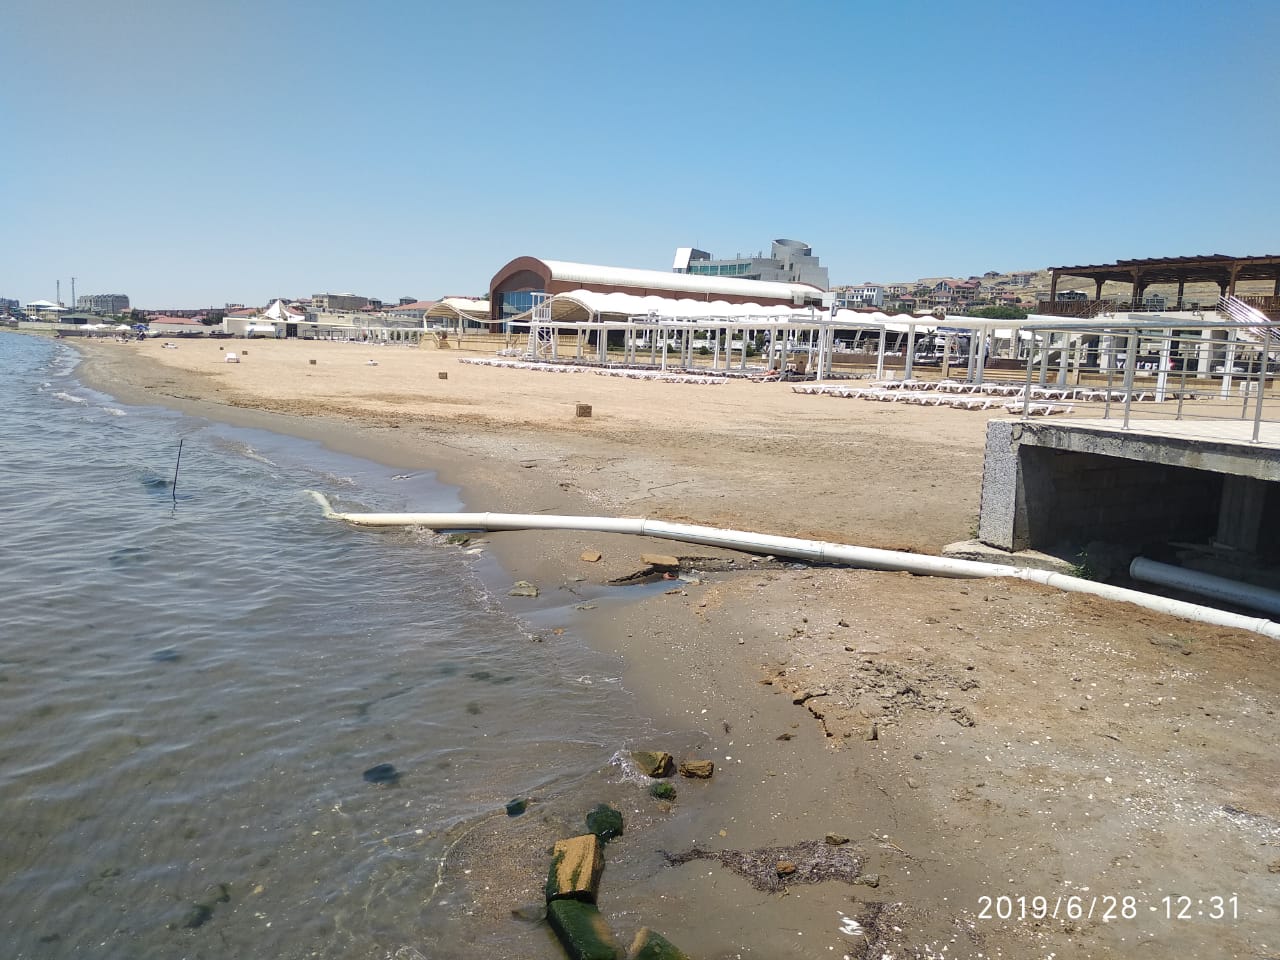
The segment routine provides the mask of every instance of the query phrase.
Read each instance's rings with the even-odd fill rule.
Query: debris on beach
[[[539,923],[545,920],[547,916],[546,903],[535,903],[520,906],[512,909],[511,914],[513,918],[533,923]]]
[[[660,778],[671,776],[675,769],[672,755],[664,751],[632,751],[631,759],[641,773],[649,777]]]
[[[686,778],[707,779],[712,778],[714,771],[714,762],[710,760],[690,759],[681,762],[678,767],[680,775]]]
[[[522,580],[515,582],[507,594],[513,597],[524,597],[535,598],[539,596],[539,591],[537,587],[528,581]]]
[[[627,953],[628,960],[691,960],[686,954],[660,934],[646,927],[642,927],[637,933]]]
[[[205,924],[208,920],[212,918],[213,912],[212,908],[205,903],[191,904],[184,913],[180,924],[170,924],[171,928],[179,925],[184,929],[197,929]]]
[[[594,563],[600,561],[602,557],[602,553],[597,550],[586,550],[581,553],[580,559],[584,562]]]
[[[929,917],[916,908],[901,901],[891,902],[853,900],[849,914],[841,912],[842,932],[860,938],[849,942],[846,955],[852,960],[880,960],[888,956],[932,957],[949,955],[948,949],[967,941],[972,951],[964,955],[983,956],[983,939],[971,922],[957,917]],[[920,942],[909,931],[931,929],[936,933],[945,927],[950,928],[944,939],[932,939]]]
[[[670,555],[661,555],[657,554],[643,553],[640,558],[641,562],[651,567],[658,568],[673,569],[679,569],[681,563],[680,558]]]
[[[828,678],[824,687],[813,686],[808,670],[792,667],[779,671],[761,681],[790,693],[795,704],[803,706],[822,726],[827,737],[846,739],[859,736],[870,741],[878,740],[889,726],[908,712],[921,712],[945,715],[962,727],[971,728],[978,724],[973,703],[957,703],[958,694],[971,694],[982,685],[970,672],[957,676],[933,663],[899,665],[869,656],[860,656],[854,669],[846,677]],[[860,652],[845,646],[845,652]]]
[[[591,810],[586,816],[586,824],[589,831],[605,843],[622,835],[624,828],[624,822],[621,812],[605,804],[601,803]]]
[[[550,902],[548,906],[548,921],[572,960],[603,960],[622,956],[621,948],[608,925],[594,904],[572,899],[561,899]]]
[[[604,866],[601,842],[594,832],[555,842],[553,850],[553,859],[548,874],[545,891],[548,902],[566,898],[584,901],[592,904],[596,902],[599,882]]]
[[[621,945],[596,904],[598,887],[605,866],[603,848],[606,841],[622,834],[622,814],[602,802],[587,814],[587,823],[590,833],[556,841],[545,885],[545,911],[538,905],[527,905],[511,910],[516,918],[536,922],[545,917],[571,960],[620,960],[624,955]],[[630,960],[691,960],[661,934],[642,926],[625,955]]]
[[[677,796],[677,792],[674,786],[666,782],[659,782],[652,785],[649,792],[656,799],[670,802],[675,800]]]
[[[840,880],[847,883],[856,883],[861,876],[865,859],[846,846],[829,843],[825,840],[800,841],[790,846],[763,848],[751,851],[729,850],[717,852],[703,850],[696,847],[679,854],[661,853],[669,865],[678,866],[694,860],[715,860],[747,880],[755,889],[767,892],[782,892],[786,886],[798,883],[816,883],[828,880]]]
[[[362,776],[365,781],[376,785],[394,785],[399,779],[401,775],[392,763],[380,763],[364,771]]]
[[[206,889],[204,900],[188,904],[180,918],[167,924],[169,929],[198,929],[214,917],[214,908],[219,904],[230,902],[230,885],[225,883],[210,884]]]

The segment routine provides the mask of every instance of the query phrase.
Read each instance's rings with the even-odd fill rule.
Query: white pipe
[[[1159,562],[1138,556],[1130,564],[1130,576],[1135,579],[1183,590],[1263,611],[1273,615],[1280,614],[1280,592],[1254,585]]]
[[[1133,604],[1186,619],[1252,631],[1280,640],[1280,626],[1264,618],[1253,618],[1211,608],[1047,571],[826,542],[638,518],[482,513],[336,513],[322,493],[309,491],[323,509],[326,518],[363,526],[419,526],[433,529],[492,530],[553,529],[642,535],[760,554],[788,556],[820,563],[840,564],[878,570],[960,578],[1011,577]]]

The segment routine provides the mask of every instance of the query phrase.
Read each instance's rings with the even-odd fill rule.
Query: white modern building
[[[837,306],[853,309],[861,307],[869,307],[882,308],[884,304],[885,289],[883,285],[871,283],[845,287],[836,291],[835,302]]]
[[[751,280],[790,283],[805,283],[826,291],[829,287],[828,271],[812,253],[811,247],[799,241],[780,239],[773,241],[770,256],[766,258],[762,252],[753,257],[738,256],[731,259],[715,260],[708,252],[690,247],[677,248],[673,268],[674,273],[714,277],[732,277]]]

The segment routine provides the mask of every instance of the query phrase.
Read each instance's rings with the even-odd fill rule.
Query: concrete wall
[[[1141,548],[1146,545],[1174,541],[1202,543],[1217,542],[1266,558],[1280,555],[1280,484],[1269,477],[1277,459],[1267,450],[1170,438],[1101,435],[1067,423],[1042,426],[999,420],[988,423],[978,538],[1004,550],[1036,549],[1050,551],[1069,545],[1081,547],[1095,540]]]
[[[1222,475],[1198,470],[1099,455],[1023,445],[1018,450],[1024,495],[1028,500],[1023,509],[1028,546],[1048,548],[1061,543],[1084,544],[1096,540],[1137,545],[1175,540],[1205,542],[1215,534],[1223,480]]]

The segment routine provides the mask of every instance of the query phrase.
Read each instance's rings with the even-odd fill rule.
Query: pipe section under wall
[[[551,529],[640,535],[754,553],[886,571],[958,578],[1010,577],[1036,582],[1067,591],[1085,593],[1196,621],[1251,631],[1280,640],[1280,626],[1268,619],[1250,617],[1071,576],[1009,565],[956,559],[717,528],[644,519],[534,514],[464,513],[337,513],[321,493],[309,491],[320,505],[326,518],[363,526],[418,526],[438,530],[471,530],[504,531],[531,529]]]
[[[1280,614],[1280,592],[1258,586],[1152,560],[1137,556],[1130,565],[1130,576],[1135,579],[1198,594],[1275,615]]]

